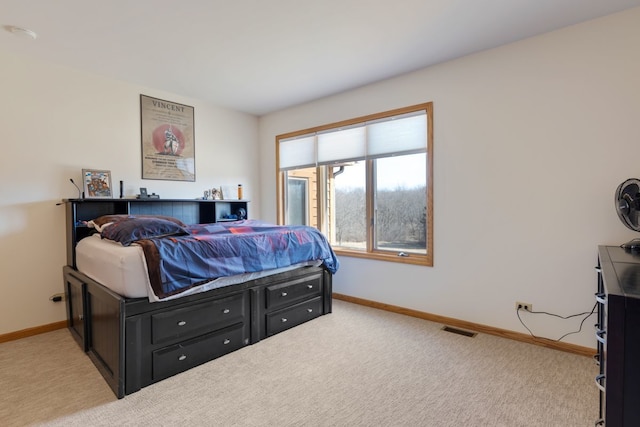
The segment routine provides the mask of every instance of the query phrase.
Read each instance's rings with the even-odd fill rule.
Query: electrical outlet
[[[56,302],[64,301],[66,298],[66,294],[64,293],[59,293],[51,296],[50,299],[51,301]]]
[[[523,302],[516,301],[515,306],[517,311],[518,310],[520,309],[531,312],[532,310],[532,304]]]

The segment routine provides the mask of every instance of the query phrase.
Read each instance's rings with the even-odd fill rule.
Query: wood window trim
[[[391,116],[404,114],[422,110],[426,111],[427,125],[427,180],[426,184],[427,198],[427,224],[426,255],[418,254],[410,254],[406,257],[398,256],[397,253],[382,251],[373,249],[373,233],[370,229],[367,234],[367,251],[350,250],[337,247],[333,250],[339,255],[358,258],[426,266],[434,266],[434,210],[433,206],[434,200],[433,171],[434,135],[433,102],[429,102],[368,115],[279,135],[275,137],[276,159],[276,194],[277,218],[278,224],[284,224],[285,213],[284,208],[284,197],[285,185],[284,174],[279,168],[279,140],[285,139],[352,125],[375,120]],[[367,201],[367,217],[372,219],[373,205],[368,196]]]

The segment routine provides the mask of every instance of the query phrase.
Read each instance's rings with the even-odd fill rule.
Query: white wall
[[[62,266],[66,264],[64,206],[55,206],[62,198],[78,197],[69,177],[81,184],[81,168],[111,169],[117,197],[117,182],[124,180],[126,196],[135,195],[141,186],[166,198],[200,198],[205,189],[223,185],[235,188],[239,182],[244,184],[246,198],[251,199],[250,216],[259,216],[258,170],[259,162],[255,147],[257,136],[258,118],[207,104],[201,101],[158,91],[0,52],[2,75],[0,79],[0,134],[3,142],[0,160],[0,309],[0,334],[52,323],[66,319],[64,304],[49,301],[50,295],[63,291]],[[141,180],[139,94],[156,97],[194,106],[195,122],[196,182]]]
[[[639,235],[625,228],[616,216],[613,203],[615,187],[626,178],[640,176],[640,49],[640,8],[632,10],[476,54],[376,84],[261,117],[259,123],[262,172],[262,218],[276,219],[275,170],[275,135],[429,101],[434,101],[435,266],[431,268],[341,257],[342,266],[333,280],[335,292],[525,333],[514,312],[515,300],[532,303],[534,309],[566,315],[592,310],[594,300],[597,244],[618,244]],[[523,316],[536,334],[554,339],[578,327],[579,320],[564,321],[544,316]],[[595,318],[590,318],[580,334],[567,337],[564,341],[595,348],[593,329]]]

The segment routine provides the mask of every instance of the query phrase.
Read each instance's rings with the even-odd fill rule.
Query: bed
[[[283,261],[281,256],[294,241],[305,245],[315,238],[315,228],[290,230],[253,220],[227,221],[238,210],[248,211],[248,201],[132,199],[66,199],[67,264],[63,268],[69,330],[80,346],[89,356],[119,399],[144,387],[308,321],[331,312],[332,275],[339,265],[332,250],[318,249],[319,253],[291,254]],[[216,255],[191,258],[202,244],[211,252],[214,247]],[[223,248],[231,247],[232,255],[222,257]],[[178,262],[169,261],[178,254]],[[296,253],[308,252],[297,248]],[[140,224],[145,224],[141,235]]]

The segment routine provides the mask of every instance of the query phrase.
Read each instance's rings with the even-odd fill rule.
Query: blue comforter
[[[340,263],[324,235],[314,228],[306,226],[281,226],[269,224],[254,220],[246,220],[229,223],[203,224],[186,226],[187,235],[140,240],[136,242],[143,247],[152,287],[157,297],[162,298],[173,295],[220,277],[261,271],[285,267],[308,261],[320,261],[332,273],[336,273]]]

